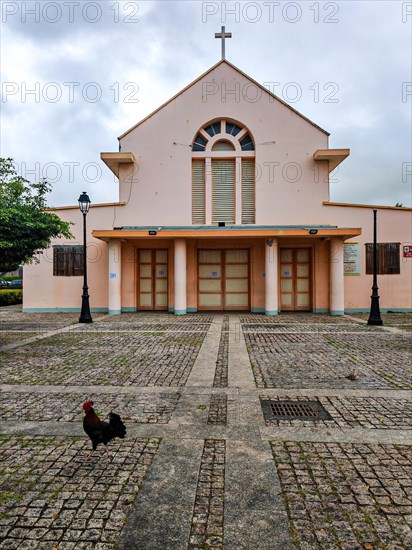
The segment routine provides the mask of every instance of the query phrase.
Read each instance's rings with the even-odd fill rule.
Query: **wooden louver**
[[[235,160],[222,160],[212,160],[212,167],[213,189],[212,197],[213,201],[213,223],[224,222],[231,223],[235,223]]]
[[[242,159],[242,224],[251,224],[255,223],[255,163],[254,159]]]
[[[53,247],[53,276],[82,276],[84,272],[83,267],[83,247],[80,245],[62,245]]]
[[[205,161],[203,160],[192,160],[192,218],[193,223],[205,224]]]

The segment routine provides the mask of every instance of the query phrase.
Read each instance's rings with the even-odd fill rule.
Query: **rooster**
[[[86,434],[91,438],[93,450],[94,452],[100,443],[104,444],[106,448],[105,456],[110,456],[107,451],[107,443],[116,437],[124,439],[126,432],[126,428],[119,415],[115,413],[111,412],[109,416],[109,423],[100,420],[93,408],[93,401],[88,401],[83,404],[83,410],[85,414],[83,421],[83,427]],[[92,450],[87,457],[86,460],[88,460],[92,453]]]

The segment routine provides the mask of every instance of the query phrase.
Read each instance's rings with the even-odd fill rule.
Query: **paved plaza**
[[[96,314],[91,325],[78,325],[78,314],[25,314],[17,307],[0,308],[1,393],[0,398],[0,547],[6,549],[78,550],[194,550],[207,549],[244,550],[333,549],[395,550],[412,548],[412,314],[383,313],[384,327],[371,327],[366,324],[367,315],[332,317],[328,315],[291,313],[272,317],[248,313],[202,313],[180,316],[164,313]],[[100,448],[86,461],[92,445],[82,429],[82,404],[92,398],[97,412],[104,420],[112,410],[120,414],[127,427],[126,439],[110,442],[110,458]],[[290,407],[304,412],[292,416]]]

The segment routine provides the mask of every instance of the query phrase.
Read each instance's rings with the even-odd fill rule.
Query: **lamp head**
[[[80,196],[78,200],[80,209],[83,214],[87,214],[89,210],[91,202],[89,197],[86,192],[83,192]]]

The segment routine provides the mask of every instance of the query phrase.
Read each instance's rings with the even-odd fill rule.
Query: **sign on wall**
[[[403,248],[403,257],[406,258],[412,258],[412,244],[410,245],[404,245]]]
[[[344,275],[361,275],[361,245],[357,241],[352,243],[344,243]]]

